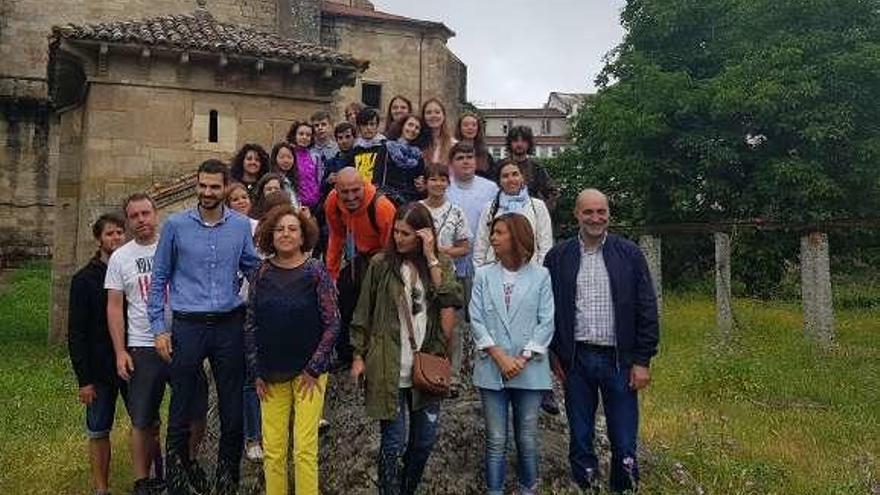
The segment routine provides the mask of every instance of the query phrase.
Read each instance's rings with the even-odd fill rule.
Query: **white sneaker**
[[[264,457],[264,453],[260,443],[255,442],[248,445],[246,449],[246,456],[248,460],[255,461],[261,461]]]

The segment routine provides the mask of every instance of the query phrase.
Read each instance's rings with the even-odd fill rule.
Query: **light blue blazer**
[[[519,270],[511,300],[509,311],[505,303],[503,287],[504,279],[503,269],[499,262],[477,268],[473,284],[472,295],[469,307],[472,333],[478,351],[473,373],[474,386],[494,390],[509,388],[547,390],[551,388],[551,374],[547,352],[554,333],[554,303],[550,277],[547,268],[533,263],[528,263]],[[525,349],[533,353],[532,359],[521,373],[511,380],[503,380],[499,367],[485,351],[490,346],[499,346],[511,357],[520,356]]]

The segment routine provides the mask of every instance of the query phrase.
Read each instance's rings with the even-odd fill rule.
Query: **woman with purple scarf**
[[[378,164],[374,170],[372,182],[385,194],[398,205],[423,199],[425,190],[425,166],[422,153],[427,134],[427,128],[417,116],[408,114],[393,123],[389,129],[385,145],[387,153],[383,162]]]

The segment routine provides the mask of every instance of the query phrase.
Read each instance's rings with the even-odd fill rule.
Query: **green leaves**
[[[877,164],[880,112],[880,15],[876,0],[631,0],[621,14],[627,37],[612,54],[598,82],[600,91],[573,121],[573,135],[578,147],[560,161],[559,171],[570,195],[587,184],[607,190],[613,199],[627,199],[615,203],[617,219],[632,223],[747,219],[759,216],[774,220],[815,220],[838,216],[852,216],[866,210],[865,199],[877,210],[880,168]]]

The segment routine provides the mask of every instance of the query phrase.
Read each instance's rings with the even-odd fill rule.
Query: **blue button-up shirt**
[[[202,219],[197,207],[170,216],[163,226],[155,255],[148,301],[148,313],[153,334],[166,332],[163,303],[167,285],[172,310],[184,312],[227,312],[235,309],[241,305],[239,271],[249,277],[261,262],[255,252],[249,219],[225,207],[220,221],[213,225],[206,224]]]

